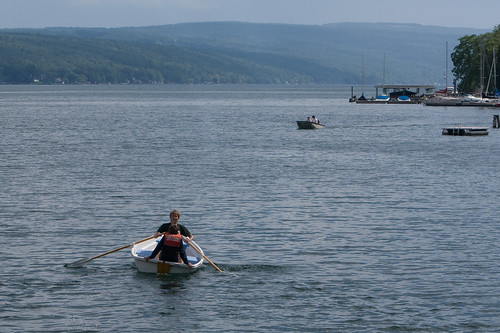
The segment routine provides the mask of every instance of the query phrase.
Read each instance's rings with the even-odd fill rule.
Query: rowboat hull
[[[185,274],[194,272],[202,266],[204,261],[202,249],[193,241],[189,241],[192,245],[185,244],[186,248],[185,249],[188,260],[193,266],[191,267],[183,263],[171,262],[166,262],[155,259],[150,259],[148,262],[144,257],[149,256],[152,252],[161,238],[161,236],[156,239],[153,239],[133,245],[131,249],[131,254],[133,258],[134,264],[140,272],[162,274]],[[194,250],[192,246],[195,246],[198,251]]]
[[[325,125],[311,122],[305,121],[296,121],[299,129],[318,129],[325,128]]]

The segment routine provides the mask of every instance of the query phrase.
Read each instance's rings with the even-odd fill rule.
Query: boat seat
[[[193,256],[187,256],[188,262],[194,265],[195,264],[199,262],[198,258]]]
[[[149,257],[152,253],[154,251],[148,250],[144,250],[142,249],[138,251],[137,252],[136,254],[141,257]]]

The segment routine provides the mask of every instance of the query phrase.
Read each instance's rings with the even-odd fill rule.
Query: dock
[[[432,85],[393,85],[383,84],[374,86],[376,90],[376,97],[368,98],[363,95],[357,99],[353,93],[353,89],[351,86],[351,97],[349,101],[361,104],[371,104],[375,103],[384,104],[414,104],[421,103],[425,97],[432,95],[432,91],[436,88]],[[381,94],[379,94],[379,90],[381,90]]]
[[[443,128],[442,134],[444,135],[461,136],[479,136],[488,135],[488,128],[486,127],[475,127],[455,126],[457,127],[453,127]]]

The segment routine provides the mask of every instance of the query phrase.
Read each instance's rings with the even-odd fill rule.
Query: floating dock
[[[486,127],[471,127],[457,126],[455,127],[443,128],[442,134],[444,135],[463,136],[479,136],[488,135],[488,128]]]

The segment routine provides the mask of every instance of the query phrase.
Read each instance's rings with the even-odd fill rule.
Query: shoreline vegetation
[[[364,23],[347,23],[316,26],[230,22],[207,22],[131,28],[74,28],[6,29],[0,30],[0,84],[281,84],[376,84],[381,83],[383,60],[388,52],[387,80],[394,82],[428,82],[434,84],[442,84],[442,72],[444,45],[448,39],[453,47],[464,35],[486,32],[478,29],[432,27],[412,24]],[[361,74],[362,57],[366,63]]]

